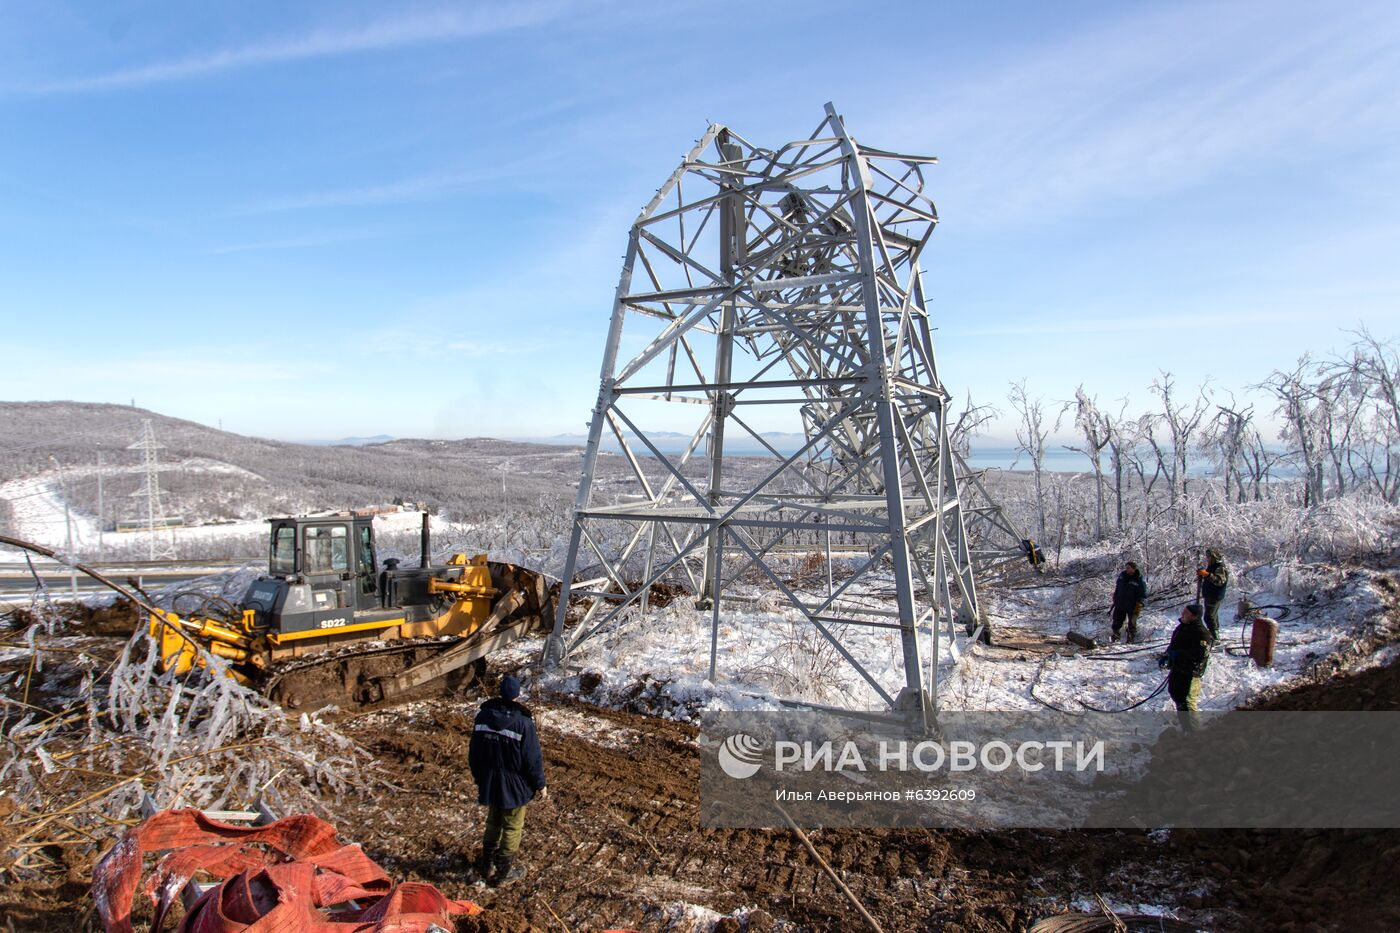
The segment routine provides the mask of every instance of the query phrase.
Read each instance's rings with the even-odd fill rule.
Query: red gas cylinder
[[[1272,665],[1277,640],[1278,622],[1262,615],[1257,615],[1253,620],[1251,634],[1249,654],[1258,667],[1267,667]]]

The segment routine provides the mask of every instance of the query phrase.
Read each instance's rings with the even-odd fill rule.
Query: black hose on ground
[[[1166,646],[1168,641],[1144,643],[1135,647],[1095,654],[1085,654],[1079,656],[1086,659],[1098,661],[1107,660],[1115,660],[1156,650]]]
[[[1050,709],[1060,712],[1069,714],[1075,712],[1051,702],[1043,698],[1036,693],[1036,688],[1039,684],[1049,660],[1048,658],[1041,662],[1036,675],[1029,688],[1029,695],[1038,702]]]
[[[1164,678],[1155,690],[1141,700],[1126,707],[1118,709],[1106,709],[1095,706],[1081,699],[1075,700],[1087,709],[1094,712],[1109,714],[1123,713],[1140,707],[1158,696],[1166,690],[1169,680],[1169,676]]]
[[[1126,712],[1140,707],[1162,694],[1167,688],[1169,677],[1164,677],[1160,684],[1149,694],[1140,700],[1126,707],[1115,709],[1104,708],[1095,706],[1077,697],[1074,700],[1085,710],[1103,714],[1114,714]],[[1039,665],[1037,673],[1029,689],[1029,695],[1038,702],[1051,709],[1063,713],[1072,714],[1080,711],[1067,709],[1042,697],[1036,693],[1036,689],[1040,682],[1049,659],[1048,658]]]

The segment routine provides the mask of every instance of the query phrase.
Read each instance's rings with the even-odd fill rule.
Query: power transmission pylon
[[[148,559],[177,559],[173,530],[168,528],[162,505],[159,483],[158,451],[164,446],[155,441],[151,419],[142,419],[142,436],[139,441],[128,446],[127,450],[138,450],[144,453],[145,476],[142,487],[131,494],[133,498],[145,497],[148,540]]]
[[[710,615],[710,674],[716,679],[721,614],[753,596],[754,583],[778,594],[851,666],[868,688],[868,701],[928,723],[934,713],[939,654],[954,654],[981,621],[973,561],[1019,555],[1022,541],[977,483],[966,506],[960,488],[969,472],[949,443],[949,396],[939,378],[918,258],[938,220],[923,186],[923,167],[936,160],[858,145],[830,103],[812,137],[771,150],[757,147],[724,126],[711,126],[634,222],[614,304],[578,493],[559,609],[545,662],[555,663],[584,641],[646,608],[653,584],[667,581],[692,591]],[[830,546],[833,538],[862,555],[850,576],[814,591],[786,580],[781,561],[799,544]],[[605,429],[618,444],[631,471],[630,490],[609,479],[607,502],[594,495],[595,471]],[[762,435],[758,421],[782,417],[806,441],[793,453],[780,452]],[[645,428],[663,420],[666,428],[687,427],[689,442],[680,453]],[[582,620],[565,639],[564,620],[571,596],[590,600]],[[735,437],[769,456],[760,467],[734,457]],[[993,537],[973,545],[968,523]]]

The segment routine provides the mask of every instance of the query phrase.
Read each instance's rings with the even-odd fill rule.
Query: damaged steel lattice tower
[[[928,723],[933,714],[940,634],[954,654],[980,618],[969,527],[986,526],[984,558],[1017,557],[1020,539],[950,447],[949,398],[939,379],[918,259],[938,220],[923,187],[923,167],[935,159],[884,152],[857,144],[830,103],[812,137],[772,150],[758,148],[724,126],[712,125],[642,212],[631,230],[602,363],[601,388],[590,426],[559,610],[545,660],[554,664],[580,643],[648,606],[653,584],[671,581],[699,595],[699,607],[710,611],[710,672],[714,680],[721,615],[737,601],[752,601],[755,584],[777,592],[852,666],[884,705]],[[815,591],[790,583],[775,565],[824,546],[859,555],[852,575]],[[627,487],[599,483],[595,473],[605,430],[619,447],[631,470]],[[799,440],[780,451],[755,423],[781,413],[788,417]],[[584,620],[565,637],[564,615],[571,596],[590,599]],[[883,667],[853,647],[858,640],[869,649],[871,632],[890,641]],[[758,464],[732,455],[737,443],[767,452]],[[965,477],[974,484],[975,505],[959,493]],[[871,583],[894,596],[893,604],[868,592]],[[692,414],[681,433],[672,411]],[[575,582],[575,571],[596,577]]]

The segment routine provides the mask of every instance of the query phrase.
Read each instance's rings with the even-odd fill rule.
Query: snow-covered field
[[[1148,608],[1140,621],[1137,644],[1113,644],[1087,651],[1067,642],[1064,635],[1072,628],[1108,643],[1110,632],[1108,613],[1076,618],[1055,602],[1060,590],[1037,591],[1042,599],[1018,602],[996,599],[999,639],[1026,647],[974,647],[969,658],[956,665],[940,689],[940,698],[947,709],[1033,709],[1048,703],[1073,712],[1089,708],[1119,709],[1141,701],[1161,684],[1165,676],[1156,664],[1173,630],[1184,598]],[[1237,579],[1220,610],[1221,636],[1202,682],[1201,709],[1224,710],[1244,705],[1261,692],[1299,677],[1317,660],[1355,647],[1382,613],[1384,606],[1366,571],[1347,574],[1323,567],[1263,566]],[[1239,595],[1248,595],[1256,605],[1287,607],[1267,610],[1272,617],[1282,616],[1273,666],[1261,669],[1246,654],[1249,632],[1235,617],[1234,604]],[[1148,711],[1174,708],[1165,692],[1140,708]]]
[[[0,498],[9,501],[12,511],[11,525],[15,536],[54,548],[65,547],[67,529],[65,523],[64,504],[57,470],[47,473],[11,480],[0,485]],[[98,531],[96,523],[78,513],[70,515],[75,550],[91,550],[97,547]],[[22,559],[16,553],[14,559]]]
[[[78,465],[31,475],[0,484],[0,499],[7,500],[12,508],[11,524],[13,536],[56,549],[65,549],[71,523],[73,551],[86,557],[98,553],[99,531],[96,519],[74,509],[65,518],[63,484],[84,482],[97,476],[98,467]],[[191,525],[157,533],[162,547],[173,540],[178,554],[180,546],[203,539],[266,534],[266,524],[260,520],[204,525]],[[159,465],[161,470],[214,474],[231,474],[256,479],[256,475],[233,465],[205,458],[191,458]],[[139,553],[147,548],[150,535],[143,531],[117,533],[108,531],[103,538],[108,548],[123,545]],[[102,468],[104,475],[109,477],[117,473],[136,474],[144,471],[144,466],[108,466]],[[18,553],[0,550],[0,559],[22,559]],[[123,515],[131,508],[122,502]]]
[[[607,704],[636,703],[672,716],[690,717],[700,710],[773,708],[775,698],[799,699],[857,709],[883,709],[878,693],[793,610],[760,600],[756,610],[723,613],[719,631],[716,679],[709,680],[710,614],[681,599],[581,645],[559,671],[542,675],[540,688],[576,693],[583,677],[590,699]],[[1033,710],[1049,704],[1070,711],[1124,708],[1149,696],[1165,679],[1157,664],[1185,597],[1149,606],[1143,615],[1136,644],[1108,644],[1109,613],[1084,609],[1087,594],[1108,601],[1112,577],[1096,590],[1080,581],[1053,581],[1021,590],[988,586],[983,591],[996,635],[993,646],[971,645],[961,638],[956,653],[945,636],[939,640],[938,706],[951,710]],[[1266,689],[1297,679],[1322,658],[1355,651],[1382,615],[1385,606],[1367,570],[1344,571],[1324,565],[1255,567],[1237,577],[1220,612],[1222,635],[1202,684],[1202,709],[1234,709]],[[842,642],[891,693],[902,683],[903,665],[896,633],[851,627]],[[1241,648],[1249,636],[1234,619],[1234,601],[1243,594],[1281,618],[1274,665],[1258,668]],[[1065,640],[1070,629],[1097,638],[1103,646],[1089,651]],[[1173,709],[1165,692],[1140,707],[1145,711]],[[516,647],[517,660],[532,661],[537,641]],[[1353,668],[1390,660],[1385,654],[1351,659]]]
[[[73,509],[65,520],[62,480],[57,469],[0,483],[0,498],[11,503],[11,536],[62,551],[67,548],[68,525],[71,521],[73,552],[86,560],[94,559],[99,550],[98,524],[93,518]],[[254,542],[254,553],[267,538],[269,528],[265,519],[186,525],[155,533],[159,550],[172,543],[177,556],[201,552],[200,543],[241,538]],[[421,526],[421,511],[383,513],[375,517],[376,535],[416,532]],[[147,551],[151,535],[144,531],[108,532],[103,536],[106,549],[141,556]],[[255,474],[229,464],[203,458],[194,458],[162,465],[162,469],[212,473],[231,473],[256,478]],[[459,537],[473,526],[433,518],[433,534]],[[64,469],[64,478],[73,483],[95,475],[96,467],[70,467]],[[0,548],[0,561],[23,560],[23,552]],[[117,470],[137,473],[138,467],[104,467],[108,475]]]

